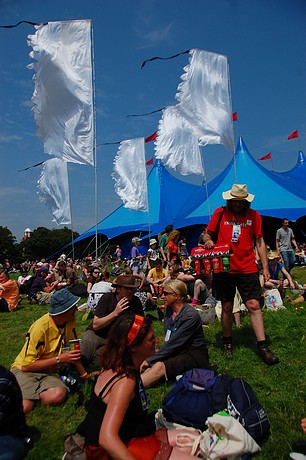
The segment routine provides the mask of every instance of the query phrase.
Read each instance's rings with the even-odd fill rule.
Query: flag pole
[[[94,192],[95,200],[94,198],[95,204],[95,255],[96,263],[98,260],[98,209],[99,211],[98,202],[98,177],[97,154],[97,150],[96,127],[96,103],[95,70],[94,47],[94,38],[93,23],[93,19],[91,19],[91,38],[92,36],[91,44],[91,48],[92,54],[91,52],[92,64],[92,73],[93,95],[93,120],[94,142],[94,154],[93,158],[94,162]]]
[[[75,259],[75,254],[74,249],[75,249],[74,245],[73,226],[72,210],[71,201],[70,184],[68,162],[67,163],[67,173],[68,181],[69,199],[70,217],[71,235],[72,256],[73,262]]]

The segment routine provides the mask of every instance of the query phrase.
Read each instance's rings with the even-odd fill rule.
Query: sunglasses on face
[[[174,295],[175,293],[176,292],[163,291],[163,295],[167,296],[170,295]]]

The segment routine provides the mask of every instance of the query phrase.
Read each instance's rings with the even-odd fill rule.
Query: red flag
[[[260,158],[257,158],[257,160],[265,160],[272,159],[272,156],[270,151],[269,153],[264,156]]]
[[[145,138],[145,143],[150,142],[156,140],[157,136],[157,132],[154,132],[153,134]]]
[[[238,121],[238,117],[237,112],[233,112],[235,113],[232,113],[232,121]]]
[[[152,165],[153,165],[153,156],[152,158],[148,160],[145,164],[147,165],[145,166]]]
[[[295,131],[288,136],[288,140],[295,138],[298,138],[299,137],[298,132],[298,130]]]

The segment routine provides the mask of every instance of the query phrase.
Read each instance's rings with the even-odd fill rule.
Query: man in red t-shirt
[[[270,277],[266,252],[266,248],[262,233],[262,222],[260,214],[254,210],[250,209],[250,204],[255,196],[249,193],[245,184],[234,184],[231,190],[225,192],[221,195],[226,201],[226,207],[217,208],[214,213],[204,236],[205,248],[210,249],[214,247],[213,237],[218,245],[229,244],[231,249],[230,264],[230,271],[214,274],[214,285],[217,299],[222,302],[222,312],[221,319],[223,336],[222,341],[223,356],[232,356],[232,318],[233,302],[237,288],[250,314],[251,323],[256,336],[259,354],[265,363],[271,365],[279,362],[278,358],[270,349],[267,344],[264,329],[263,318],[259,302],[261,294],[261,289],[259,281],[258,268],[255,260],[254,243],[262,264],[264,278],[267,282]]]

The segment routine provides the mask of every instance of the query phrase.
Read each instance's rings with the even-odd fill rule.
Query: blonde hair
[[[180,295],[180,299],[183,300],[185,300],[187,296],[187,287],[185,283],[183,281],[175,279],[171,279],[169,280],[168,280],[163,283],[163,287],[167,286],[175,293]]]
[[[172,230],[168,237],[168,241],[177,239],[179,237],[180,233],[178,230]]]

